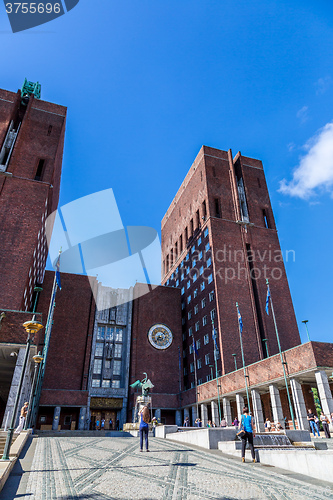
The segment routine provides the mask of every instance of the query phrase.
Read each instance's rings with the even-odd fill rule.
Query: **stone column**
[[[185,408],[184,409],[184,422],[186,418],[187,416],[190,420],[190,409],[191,408],[187,407]],[[192,424],[193,426],[193,423]]]
[[[205,404],[201,404],[201,415],[202,427],[206,427],[208,420],[208,414],[207,405]]]
[[[54,414],[52,426],[52,430],[58,430],[59,420],[60,418],[61,408],[60,406],[56,406],[54,410]]]
[[[175,413],[175,417],[176,425],[180,427],[183,425],[182,416],[182,414],[181,410],[177,409]]]
[[[264,420],[261,401],[260,394],[257,390],[253,389],[252,391],[251,389],[252,402],[254,418],[255,424],[256,432],[263,432],[265,431],[264,424]],[[280,424],[283,425],[283,422]]]
[[[86,413],[87,408],[86,407],[82,407],[80,408],[79,419],[78,426],[78,430],[84,430],[86,426]]]
[[[195,423],[195,420],[198,418],[197,407],[195,404],[193,407],[192,405],[192,424],[194,427]]]
[[[219,418],[219,412],[218,405],[215,401],[211,401],[211,408],[212,418],[212,422],[216,424],[216,426],[218,426],[220,425]]]
[[[11,419],[17,392],[18,388],[19,381],[21,374],[26,350],[26,346],[19,349],[10,389],[8,397],[2,425],[4,427],[10,425],[10,421]],[[21,390],[21,394],[17,412],[16,419],[14,427],[18,425],[20,413],[20,410],[23,405],[25,401],[29,401],[29,395],[31,383],[30,376],[30,360],[28,360],[25,376],[23,380],[23,384]],[[15,350],[12,351],[16,352]]]
[[[321,370],[322,371],[316,371],[315,374],[318,391],[319,396],[323,413],[328,417],[333,411],[333,402],[332,393],[329,384],[327,375],[325,371]]]
[[[239,422],[241,422],[242,412],[243,414],[244,403],[244,399],[242,395],[240,394],[236,394],[237,413],[237,414]]]
[[[307,419],[307,412],[301,385],[294,377],[290,381],[291,388],[294,405],[295,411],[295,416],[297,420],[298,424],[298,428],[301,430],[309,430],[309,423]]]
[[[223,415],[226,421],[228,426],[230,426],[232,423],[232,419],[231,410],[230,401],[228,398],[224,397],[223,400]]]
[[[283,428],[284,426],[284,417],[281,402],[279,391],[278,387],[274,384],[271,384],[269,387],[270,396],[271,404],[273,415],[273,419],[275,423],[279,422]]]
[[[158,422],[161,423],[161,409],[156,409],[155,412],[155,416]]]

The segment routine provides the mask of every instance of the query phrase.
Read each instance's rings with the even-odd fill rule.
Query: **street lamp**
[[[40,352],[32,358],[35,364],[34,369],[34,373],[33,380],[30,393],[29,402],[28,409],[29,407],[29,412],[26,419],[24,427],[25,431],[31,424],[32,414],[32,402],[34,398],[35,384],[36,377],[37,371],[37,367],[39,367],[44,358],[41,356]]]
[[[237,370],[237,359],[236,358],[237,354],[232,354],[232,355],[234,359],[235,367],[236,372]]]
[[[310,338],[308,329],[307,324],[309,320],[303,320],[302,323],[304,323],[306,330],[308,338],[309,343],[310,342]]]
[[[28,335],[27,337],[26,348],[23,364],[21,372],[17,391],[13,410],[9,430],[8,428],[7,436],[2,458],[1,460],[9,460],[9,454],[13,436],[14,432],[14,428],[15,424],[17,411],[21,395],[22,387],[28,360],[31,342],[34,340],[34,336],[39,330],[43,328],[43,325],[35,320],[35,314],[31,320],[26,322],[23,325]]]

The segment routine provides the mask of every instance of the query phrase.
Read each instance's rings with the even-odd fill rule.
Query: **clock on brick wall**
[[[155,348],[160,350],[167,349],[171,344],[173,339],[173,335],[170,329],[166,325],[162,324],[154,324],[149,330],[148,335],[148,339],[151,345]]]

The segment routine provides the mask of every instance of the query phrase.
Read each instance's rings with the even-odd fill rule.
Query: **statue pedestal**
[[[138,414],[144,406],[147,406],[150,410],[151,408],[151,396],[144,396],[140,395],[142,396],[137,396],[135,409],[134,416],[134,422],[139,422],[139,419]]]

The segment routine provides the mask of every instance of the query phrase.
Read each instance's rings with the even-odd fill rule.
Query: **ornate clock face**
[[[166,349],[172,344],[173,336],[171,330],[165,325],[161,324],[157,324],[152,326],[149,330],[148,335],[148,339],[152,346],[158,349]]]

